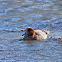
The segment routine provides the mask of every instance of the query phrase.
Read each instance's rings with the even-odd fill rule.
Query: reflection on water
[[[60,0],[50,0],[52,1],[48,0],[0,0],[0,61],[3,62],[1,61],[6,62],[62,62],[62,47],[61,49],[62,43],[58,43],[58,40],[57,39],[53,39],[54,38],[62,38],[62,1]],[[48,38],[53,37],[52,39],[48,39],[49,40],[43,41],[24,41],[22,35],[24,32],[19,31],[21,30],[25,30],[28,26],[29,28],[29,26],[34,28],[35,29],[43,29],[41,30],[47,29],[51,31],[49,35],[48,34]],[[12,30],[15,32],[10,32]],[[10,31],[7,31],[8,30]]]

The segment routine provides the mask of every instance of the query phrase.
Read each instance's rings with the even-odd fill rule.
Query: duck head
[[[35,35],[35,32],[33,28],[32,27],[28,27],[26,30],[28,36],[32,36]]]

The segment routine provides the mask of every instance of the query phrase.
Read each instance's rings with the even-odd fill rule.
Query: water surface
[[[57,39],[53,39],[56,38],[62,38],[62,1],[60,0],[50,0],[52,1],[48,0],[0,0],[0,62],[62,62],[62,43],[59,43]],[[48,40],[44,41],[24,41],[23,38],[22,33],[23,35],[24,31],[19,31],[21,30],[25,30],[28,26],[29,28],[29,26],[34,28],[35,29],[39,29],[43,30],[46,29],[50,30],[50,34],[48,36]],[[50,38],[51,36],[52,38],[52,39]]]

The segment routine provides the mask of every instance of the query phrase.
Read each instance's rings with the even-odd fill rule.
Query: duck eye
[[[33,31],[30,29],[28,29],[28,32]]]

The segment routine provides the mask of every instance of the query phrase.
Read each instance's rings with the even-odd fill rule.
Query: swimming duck
[[[26,30],[25,34],[22,35],[23,36],[24,35],[24,38],[22,39],[27,40],[46,40],[47,39],[47,35],[51,32],[50,31],[44,30],[35,30],[31,27],[28,27]]]

